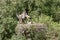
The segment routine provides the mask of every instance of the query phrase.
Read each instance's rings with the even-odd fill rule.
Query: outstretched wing
[[[17,14],[16,15],[16,16],[19,20],[19,15]]]

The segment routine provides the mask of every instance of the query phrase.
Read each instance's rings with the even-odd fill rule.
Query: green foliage
[[[12,38],[8,40],[25,40],[27,39],[23,36],[19,35],[20,36],[12,35]]]
[[[30,20],[33,22],[38,22],[47,24],[48,28],[47,30],[50,32],[51,31],[52,31],[56,30],[60,38],[60,30],[59,32],[60,28],[60,22],[59,24],[60,20],[60,0],[0,0],[0,40],[20,40],[20,39],[16,37],[17,36],[13,34],[15,34],[15,31],[14,30],[17,24],[17,20],[18,21],[16,17],[16,12],[18,15],[20,11],[21,12],[26,9],[27,11],[28,9],[28,15],[30,15],[32,19]],[[21,40],[25,40],[25,38],[22,38]],[[36,39],[37,40],[38,38],[33,39],[35,40]],[[41,38],[41,40],[42,40],[42,39]]]

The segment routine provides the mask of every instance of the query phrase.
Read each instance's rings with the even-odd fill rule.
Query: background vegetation
[[[55,35],[55,32],[58,36],[58,38],[60,38],[60,0],[0,0],[0,40],[25,40],[25,37],[20,38],[22,39],[18,38],[19,37],[15,35],[15,31],[14,30],[17,24],[18,20],[16,17],[16,12],[18,15],[18,13],[23,11],[21,10],[27,9],[28,11],[28,15],[31,16],[32,19],[30,20],[33,22],[37,22],[44,23],[48,25],[47,33],[53,32],[47,36],[51,36],[46,38],[48,40],[54,40],[52,38],[54,33]],[[40,40],[44,40],[42,39],[35,38],[34,40],[36,39]],[[59,40],[60,40],[60,39],[57,39]]]

